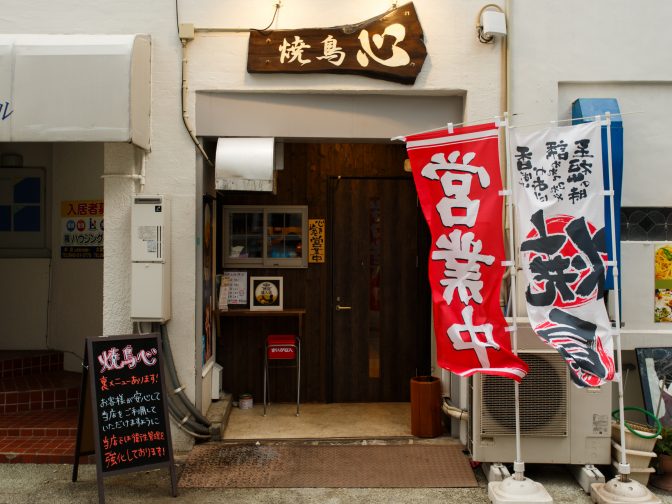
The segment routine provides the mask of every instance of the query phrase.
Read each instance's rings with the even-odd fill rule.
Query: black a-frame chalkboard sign
[[[163,376],[163,357],[160,334],[148,334],[93,338],[86,338],[77,435],[72,481],[77,481],[79,457],[95,453],[100,504],[105,502],[103,478],[108,475],[167,467],[171,474],[172,497],[177,495],[175,470],[170,432],[170,425],[166,405],[166,388]]]

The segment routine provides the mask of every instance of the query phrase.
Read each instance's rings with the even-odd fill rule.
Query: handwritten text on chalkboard
[[[122,369],[126,367],[133,369],[141,362],[148,366],[154,366],[158,360],[154,357],[158,352],[156,348],[152,348],[148,350],[141,349],[134,355],[132,345],[127,345],[120,353],[116,346],[102,352],[97,358],[102,367],[100,371],[102,373],[109,371]]]
[[[106,344],[100,340],[93,342],[93,354],[95,358],[95,375],[96,407],[98,420],[103,471],[113,471],[118,468],[133,467],[168,460],[165,414],[159,362],[159,352],[156,338],[148,339],[111,341]]]

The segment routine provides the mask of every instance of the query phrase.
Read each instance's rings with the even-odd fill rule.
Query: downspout
[[[505,0],[504,5],[502,9],[507,23],[507,35],[500,38],[500,89],[499,114],[502,118],[509,107],[509,69],[508,46],[507,42],[508,34],[508,14],[510,10],[510,0]],[[469,438],[469,411],[464,409],[459,408],[451,404],[448,398],[444,397],[442,408],[445,414],[459,421],[459,436],[461,441],[466,445]],[[464,404],[464,398],[468,397],[468,388],[466,380],[460,380],[459,391],[460,402]],[[500,163],[501,176],[503,183],[503,187],[508,187],[508,182],[506,174],[506,163]],[[505,238],[511,225],[506,219],[506,212],[503,212],[502,220]],[[500,143],[500,160],[506,160],[505,143]],[[485,6],[480,10],[476,24],[480,26],[480,14],[490,5],[501,8],[495,4],[490,4]],[[503,276],[502,283],[506,282],[510,274],[508,268]],[[504,306],[508,306],[508,298],[500,298],[500,303]],[[465,407],[469,408],[468,403]],[[501,293],[505,292],[504,288]]]
[[[508,111],[509,103],[509,89],[508,46],[508,34],[509,22],[510,0],[505,0],[504,6],[503,10],[507,24],[507,36],[501,38],[500,67],[501,71],[500,88],[500,116],[503,117],[504,113]],[[502,174],[503,188],[508,187],[508,183],[506,165],[506,147],[504,143],[500,146],[500,160],[504,160],[504,163],[500,163],[500,170]],[[504,234],[506,240],[511,223],[507,221],[507,214],[503,211]],[[510,269],[506,267],[502,282],[507,282],[510,275]],[[507,308],[510,304],[510,300],[505,297],[502,304]],[[509,121],[513,115],[509,112]],[[506,292],[503,288],[501,292]],[[516,314],[511,315],[516,316]]]

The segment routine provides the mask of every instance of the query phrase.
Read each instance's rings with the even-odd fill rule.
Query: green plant
[[[659,454],[672,455],[672,428],[666,428],[664,427],[660,434],[662,438],[657,440],[654,449],[655,452]]]

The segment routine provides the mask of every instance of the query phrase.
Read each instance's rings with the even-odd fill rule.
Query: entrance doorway
[[[332,267],[331,272],[331,399],[335,402],[377,402],[409,400],[409,382],[412,376],[429,372],[429,294],[426,278],[426,259],[430,240],[424,220],[420,214],[415,189],[411,177],[331,177],[329,183]]]
[[[409,401],[409,379],[416,374],[429,374],[431,358],[431,309],[427,273],[427,259],[431,240],[427,226],[419,208],[411,174],[403,171],[406,152],[403,145],[379,143],[324,143],[284,142],[284,168],[276,173],[275,193],[220,191],[218,222],[226,223],[222,208],[227,206],[280,207],[308,206],[308,219],[324,219],[326,232],[324,262],[308,262],[307,267],[270,267],[225,268],[218,253],[218,270],[246,271],[247,276],[283,277],[284,309],[304,310],[301,352],[301,403],[366,402]],[[223,388],[237,399],[241,393],[250,393],[256,398],[262,398],[264,341],[268,334],[297,334],[296,320],[291,317],[259,316],[223,316],[217,342],[217,358],[223,368]],[[296,386],[294,369],[273,368],[270,379],[270,395],[274,403],[296,403]],[[217,250],[225,249],[220,232]],[[246,307],[231,306],[230,312]]]

